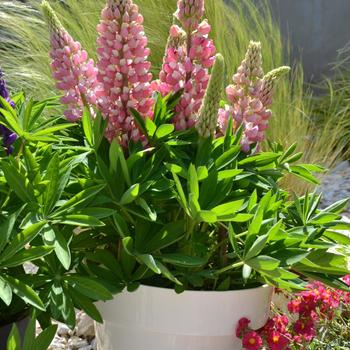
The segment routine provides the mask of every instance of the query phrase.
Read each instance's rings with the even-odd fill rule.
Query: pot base
[[[235,329],[240,318],[245,317],[251,320],[251,328],[258,329],[265,324],[269,315],[270,305],[273,289],[267,286],[251,289],[235,291],[219,292],[186,291],[178,295],[172,290],[146,286],[142,286],[134,293],[124,292],[116,296],[114,300],[97,304],[104,320],[104,324],[96,324],[96,331],[98,350],[236,350],[241,350],[241,340],[235,337]]]

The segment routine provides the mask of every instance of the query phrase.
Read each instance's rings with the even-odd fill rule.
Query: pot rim
[[[242,289],[235,290],[221,291],[196,290],[185,290],[184,292],[177,294],[173,288],[169,288],[153,286],[142,284],[140,284],[139,288],[134,291],[135,293],[140,288],[146,288],[146,289],[162,291],[168,293],[173,293],[179,296],[185,294],[183,293],[190,294],[205,294],[209,295],[218,294],[224,295],[223,294],[237,293],[240,294],[244,294],[248,292],[252,292],[263,289],[267,289],[267,288],[272,290],[275,288],[274,287],[267,284],[262,285],[257,287]],[[123,290],[126,291],[128,290]]]

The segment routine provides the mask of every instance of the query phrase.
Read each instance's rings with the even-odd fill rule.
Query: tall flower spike
[[[199,117],[197,122],[196,127],[199,133],[202,137],[206,137],[214,136],[216,132],[218,119],[218,110],[220,105],[220,101],[222,96],[224,77],[225,64],[223,56],[221,54],[217,54],[215,63],[212,72],[208,87],[204,98],[202,106],[200,110]]]
[[[148,60],[150,51],[147,47],[148,42],[144,32],[143,18],[139,11],[138,6],[134,4],[132,0],[109,0],[102,12],[100,23],[97,27],[99,35],[97,42],[98,47],[97,52],[99,57],[98,64],[98,79],[103,88],[98,93],[98,104],[103,114],[109,121],[107,132],[107,137],[110,141],[116,138],[121,145],[126,147],[129,140],[146,142],[144,136],[136,125],[130,112],[130,108],[136,109],[141,115],[152,117],[152,109],[154,102],[152,98],[152,88],[150,82],[152,78],[150,71],[151,64]]]
[[[271,105],[272,101],[273,88],[277,78],[289,71],[289,67],[282,67],[269,73],[263,78],[261,44],[256,42],[251,41],[244,59],[233,77],[233,84],[226,87],[226,93],[228,101],[224,108],[220,108],[218,120],[221,133],[224,133],[227,127],[229,118],[233,118],[233,127],[235,131],[243,123],[244,129],[241,143],[243,151],[249,152],[252,144],[258,144],[264,140],[265,135],[265,131],[268,127],[270,118],[273,113],[267,108]]]
[[[64,91],[65,95],[61,98],[61,102],[67,106],[67,110],[64,113],[67,119],[71,121],[77,121],[82,115],[84,103],[84,97],[88,103],[92,105],[96,103],[95,91],[97,87],[97,71],[94,65],[94,61],[88,58],[87,52],[81,48],[81,44],[75,41],[63,27],[52,8],[46,0],[42,2],[43,12],[48,22],[50,28],[51,44],[51,50],[50,55],[52,59],[51,67],[53,72],[53,77],[57,82],[56,87],[60,90]]]
[[[262,56],[261,43],[259,42],[250,41],[246,55],[245,59],[246,63],[246,66],[248,70],[250,79],[259,78],[260,78],[264,75],[262,68]]]
[[[275,85],[277,80],[284,75],[288,74],[290,71],[290,67],[286,66],[283,66],[278,68],[271,71],[265,75],[262,82],[262,86],[260,95],[260,99],[264,106],[270,106],[272,103],[272,99]]]
[[[179,20],[186,31],[192,31],[197,29],[200,21],[204,14],[204,0],[178,0],[178,9],[176,13],[175,12],[175,17]]]
[[[187,56],[186,51],[187,34],[183,29],[176,25],[172,25],[170,29],[167,45],[163,61],[162,69],[159,76],[159,80],[152,82],[154,89],[160,92],[164,96],[173,91],[175,92],[183,88],[184,88],[184,83],[186,79],[186,71],[184,65]]]
[[[159,78],[160,81],[158,90],[164,95],[170,92],[176,92],[181,89],[185,89],[175,111],[175,115],[173,121],[177,130],[181,130],[193,127],[195,125],[197,116],[209,81],[209,68],[212,67],[215,61],[215,47],[213,41],[209,39],[209,35],[211,28],[206,20],[199,22],[204,12],[204,1],[190,0],[180,0],[178,3],[178,9],[175,15],[183,25],[183,29],[175,25],[171,27],[170,36],[180,36],[182,40],[174,47],[167,47],[162,69]]]

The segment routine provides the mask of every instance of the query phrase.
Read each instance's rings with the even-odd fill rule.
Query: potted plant
[[[64,115],[71,121],[81,120],[84,133],[83,148],[87,150],[85,167],[76,167],[76,175],[101,186],[93,204],[108,213],[99,219],[104,225],[91,225],[85,220],[65,220],[85,193],[74,195],[62,206],[58,201],[52,208],[51,225],[58,217],[62,224],[84,225],[88,227],[87,235],[96,237],[91,249],[80,255],[79,268],[86,276],[84,288],[97,279],[113,292],[124,290],[111,301],[98,304],[105,323],[96,327],[100,350],[142,348],[150,349],[240,349],[240,342],[234,338],[234,328],[241,317],[250,318],[253,329],[262,326],[267,318],[273,286],[289,290],[303,289],[307,279],[315,279],[341,289],[349,289],[339,278],[348,273],[346,253],[338,249],[347,241],[333,230],[347,227],[339,214],[348,202],[341,201],[323,210],[319,209],[320,195],[307,193],[301,197],[294,196],[283,189],[280,182],[286,174],[293,174],[312,183],[318,183],[313,173],[323,171],[320,166],[298,163],[302,156],[293,145],[286,149],[277,144],[270,144],[267,151],[261,151],[261,146],[271,113],[270,108],[275,82],[288,68],[282,67],[263,75],[260,43],[251,42],[246,56],[226,91],[226,101],[222,101],[225,66],[223,57],[215,52],[214,43],[209,39],[210,27],[206,21],[201,22],[204,11],[204,0],[179,0],[159,80],[151,82],[150,65],[147,59],[149,52],[137,6],[130,0],[109,0],[102,14],[101,22],[98,26],[98,67],[65,30],[47,2],[43,1],[43,8],[50,25],[52,67],[58,88],[66,92],[60,101],[68,107]],[[72,238],[79,240],[79,234],[70,233]]]

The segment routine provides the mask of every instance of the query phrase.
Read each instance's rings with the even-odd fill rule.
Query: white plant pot
[[[251,328],[258,329],[265,324],[269,315],[270,305],[273,292],[273,288],[266,286],[252,289],[222,292],[200,291],[186,291],[181,294],[176,294],[173,290],[146,286],[141,286],[137,291],[130,293],[126,291],[116,296],[114,300],[103,303],[99,303],[98,307],[104,319],[104,324],[95,324],[98,350],[237,350],[242,349],[240,340],[235,337],[235,328],[240,318],[245,317],[251,320]]]

